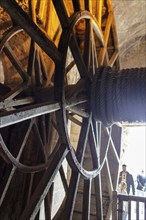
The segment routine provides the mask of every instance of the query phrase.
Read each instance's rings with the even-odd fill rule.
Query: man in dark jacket
[[[120,172],[119,179],[118,184],[119,182],[119,184],[123,181],[127,183],[127,192],[129,195],[130,191],[130,187],[132,187],[132,192],[134,196],[135,194],[135,189],[133,177],[126,169],[127,165],[125,164],[123,164],[122,167],[122,171]]]
[[[144,172],[142,169],[141,174],[140,173],[137,177],[137,185],[138,183],[137,188],[137,189],[142,191],[146,191],[146,175],[145,177]]]

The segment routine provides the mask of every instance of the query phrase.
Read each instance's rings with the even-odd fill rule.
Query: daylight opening
[[[146,126],[124,126],[123,130],[122,141],[122,146],[121,163],[123,163],[127,164],[127,169],[131,174],[132,172],[135,181],[138,174],[139,174],[143,169],[146,177]]]

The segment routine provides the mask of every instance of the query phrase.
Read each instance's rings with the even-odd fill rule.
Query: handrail
[[[136,220],[140,220],[142,214],[143,218],[141,219],[146,219],[146,197],[137,196],[133,195],[128,195],[120,194],[116,191],[113,191],[112,209],[112,220],[123,220],[124,208],[125,202],[127,206],[127,210],[126,210],[128,218],[126,219],[131,220],[132,220],[134,215],[134,219]],[[134,206],[134,211],[133,209]]]

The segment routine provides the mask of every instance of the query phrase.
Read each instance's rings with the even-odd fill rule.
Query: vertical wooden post
[[[96,14],[97,20],[99,24],[100,28],[101,26],[102,14],[103,0],[99,0],[98,2],[97,0],[97,6],[96,7],[97,11]]]
[[[118,202],[118,220],[122,220],[123,218],[123,199],[120,198],[122,197],[119,197]]]
[[[113,191],[112,196],[112,220],[113,220],[117,219],[118,220],[117,216],[117,191]]]

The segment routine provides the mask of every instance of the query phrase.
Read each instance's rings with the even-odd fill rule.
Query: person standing
[[[128,167],[126,166],[128,165],[124,164],[122,166],[122,171],[120,172],[119,177],[118,184],[120,184],[122,182],[126,182],[127,186],[127,193],[130,194],[130,189],[132,186],[132,194],[135,195],[135,189],[134,182],[132,174],[129,173],[126,168]]]
[[[146,176],[144,175],[144,171],[142,170],[140,174],[137,175],[137,189],[136,187],[137,191],[137,195],[141,197],[145,197],[146,195]],[[139,212],[141,216],[140,216],[141,218],[139,219],[144,219],[144,210],[145,208],[144,203],[140,203],[139,206]]]
[[[146,192],[146,176],[144,175],[144,171],[142,170],[140,174],[137,175],[137,194],[140,196],[144,196],[144,192]]]

